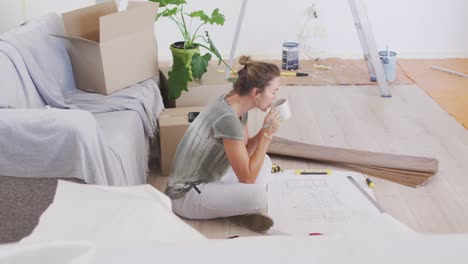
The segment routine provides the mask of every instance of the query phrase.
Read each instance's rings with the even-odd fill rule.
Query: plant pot
[[[188,91],[188,83],[194,79],[192,71],[192,60],[194,55],[199,53],[198,46],[184,49],[183,47],[184,43],[183,41],[172,44],[170,47],[173,57],[173,65],[171,69],[168,73],[168,97],[173,100],[174,100],[180,97],[183,90]]]
[[[183,46],[184,46],[184,42],[183,41],[179,41],[172,44],[171,43],[170,49],[172,53],[173,59],[173,61],[175,61],[175,57],[177,57],[182,60],[189,72],[190,77],[190,81],[191,80],[195,79],[193,77],[191,64],[193,55],[197,53],[199,53],[199,47],[197,46],[189,48],[184,49]]]

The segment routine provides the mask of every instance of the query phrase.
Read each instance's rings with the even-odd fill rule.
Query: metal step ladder
[[[356,28],[363,52],[364,57],[366,60],[371,81],[377,81],[380,91],[382,97],[391,97],[391,93],[390,88],[387,82],[386,76],[376,47],[375,40],[369,20],[366,14],[365,8],[361,0],[349,0],[349,3],[354,22]]]
[[[361,0],[349,0],[351,11],[354,21],[363,52],[364,56],[366,60],[371,81],[377,81],[380,89],[381,97],[391,97],[390,87],[389,87],[378,52],[376,47],[375,40],[369,20],[366,14],[365,8]],[[229,59],[228,64],[232,66],[235,52],[239,36],[246,7],[247,0],[243,0],[237,25]],[[226,66],[226,79],[228,79],[230,75],[230,69]]]

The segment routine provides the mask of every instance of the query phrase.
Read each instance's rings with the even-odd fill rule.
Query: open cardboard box
[[[66,35],[62,36],[54,35],[69,40],[69,51],[77,87],[82,90],[107,95],[133,84],[155,76],[159,73],[158,64],[157,47],[154,28],[154,22],[157,12],[158,4],[150,2],[129,2],[127,10],[119,12],[114,1],[110,1],[62,14]]]

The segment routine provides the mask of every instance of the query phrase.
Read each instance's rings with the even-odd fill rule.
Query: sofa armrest
[[[38,134],[50,135],[57,131],[61,134],[81,134],[84,136],[92,130],[96,132],[97,126],[96,121],[91,113],[81,110],[68,110],[49,108],[45,108],[41,109],[4,109],[0,110],[0,129],[4,138],[18,138],[23,136],[27,139],[34,134],[36,138],[30,138],[32,140],[38,140],[43,138],[37,138]]]
[[[99,128],[92,114],[86,111],[78,110],[44,109],[2,109],[0,113],[0,130],[2,134],[0,141],[0,175],[37,178],[46,177],[56,177],[77,178],[91,183],[108,184],[106,177],[106,162],[108,158],[104,150],[106,146],[103,142]]]

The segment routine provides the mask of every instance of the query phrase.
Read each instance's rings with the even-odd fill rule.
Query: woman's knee
[[[267,179],[271,173],[272,164],[271,160],[268,155],[265,155],[265,156],[262,167],[256,180],[255,184],[259,184],[264,185],[266,184]]]
[[[272,163],[272,162],[269,156],[267,155],[265,155],[263,166],[264,164],[264,167],[269,168],[271,171]]]
[[[172,207],[172,211],[176,214],[180,216],[185,217],[183,211],[183,199],[177,199],[175,200],[171,200]]]
[[[262,209],[267,207],[268,203],[268,198],[267,193],[263,185],[259,185],[255,184],[253,189],[254,189],[252,194],[250,198],[250,202],[252,206],[252,210],[258,211]]]

